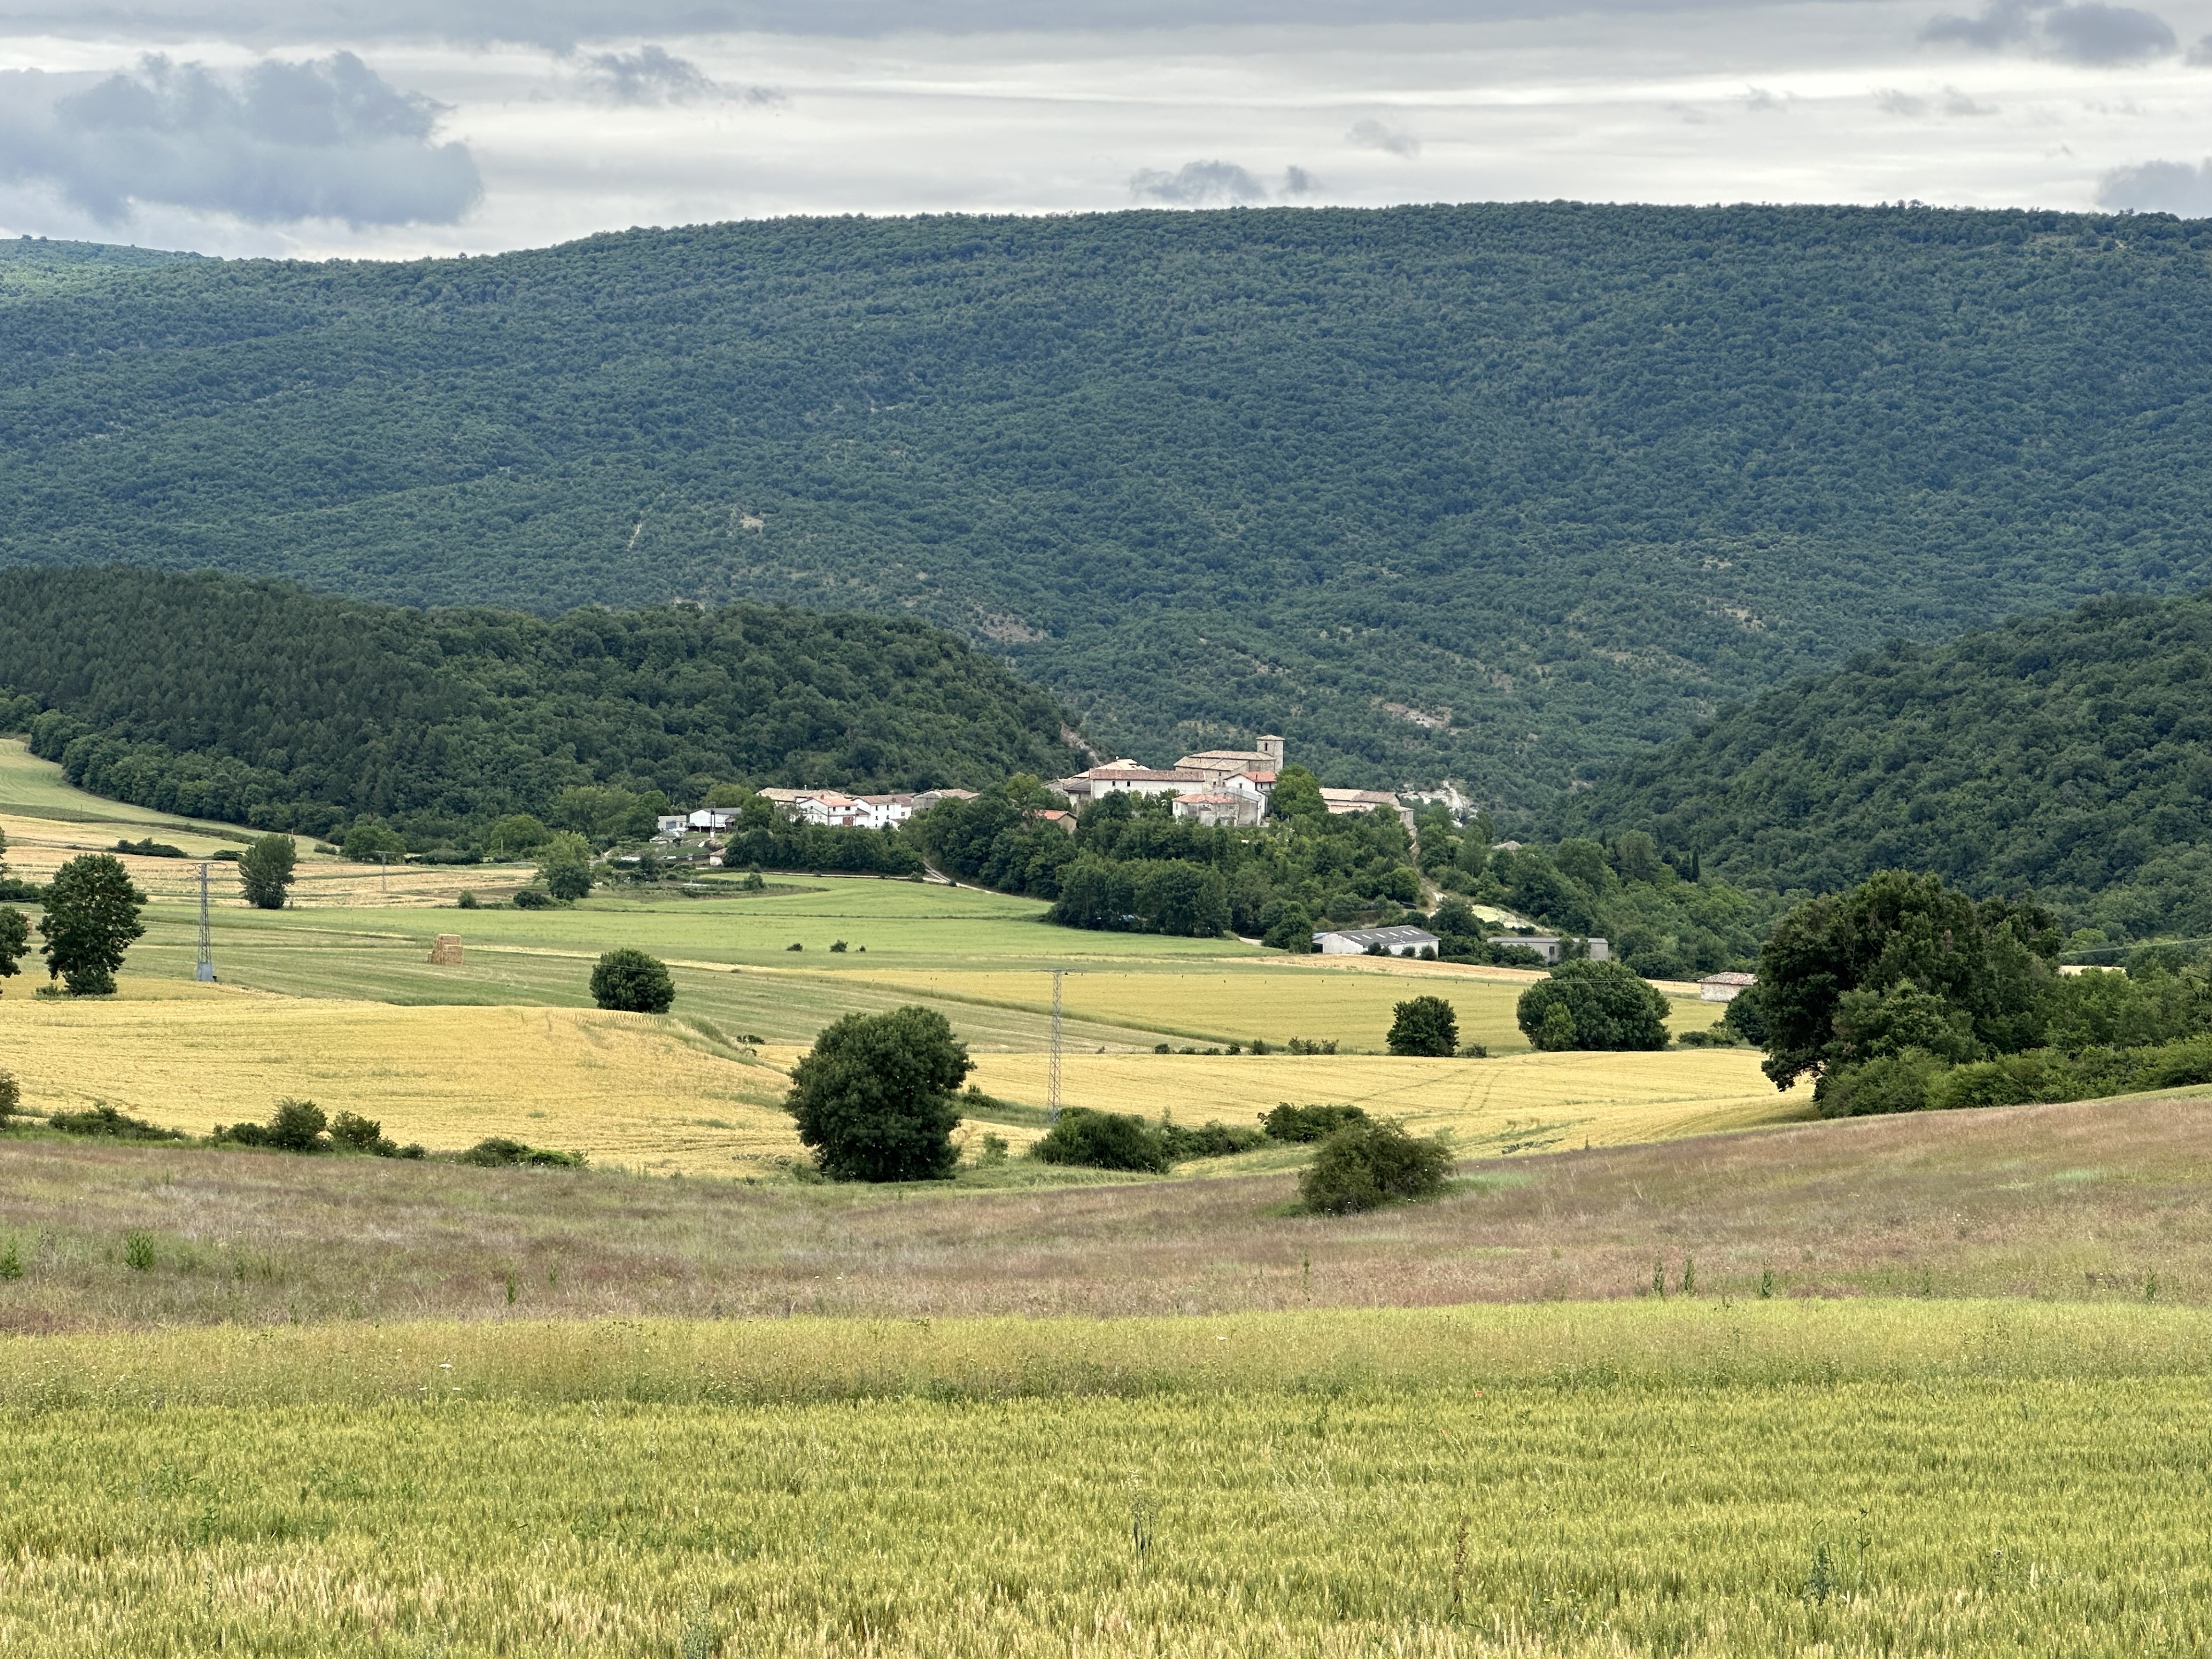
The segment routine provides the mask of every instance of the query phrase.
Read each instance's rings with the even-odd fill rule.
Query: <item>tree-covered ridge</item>
[[[365,817],[396,824],[416,844],[469,841],[503,814],[546,811],[564,790],[592,784],[694,801],[719,782],[887,790],[985,783],[1013,770],[1062,770],[1075,763],[1054,703],[960,641],[914,621],[741,604],[632,611],[581,610],[554,619],[483,609],[424,612],[312,594],[283,583],[104,568],[0,572],[0,711],[31,726],[35,745],[88,789],[159,808],[321,834]]]
[[[189,261],[0,301],[0,562],[217,565],[387,600],[566,606],[739,598],[919,615],[988,644],[1066,698],[1101,739],[1156,762],[1234,734],[1279,730],[1326,781],[1403,784],[1457,776],[1492,802],[1527,804],[1759,690],[1900,634],[1934,637],[2112,590],[2185,588],[2212,576],[2202,526],[2212,469],[2212,230],[2160,217],[1824,208],[1592,208],[1559,204],[982,218],[793,220],[629,234],[490,258],[377,264]]]
[[[1647,830],[1663,847],[1698,849],[1705,868],[1752,884],[1832,893],[1887,867],[1936,872],[1973,896],[2036,894],[2115,939],[2212,932],[2212,594],[2173,600],[2095,600],[2067,615],[2017,621],[1935,649],[1896,643],[1828,677],[1787,686],[1728,712],[1697,735],[1632,763],[1571,805],[1569,825],[1603,835]]]

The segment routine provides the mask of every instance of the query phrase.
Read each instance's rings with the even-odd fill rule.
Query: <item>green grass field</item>
[[[1121,1322],[420,1327],[24,1343],[0,1347],[10,1413],[0,1453],[0,1630],[10,1649],[60,1656],[187,1653],[576,1656],[868,1653],[906,1656],[1887,1653],[2128,1655],[2194,1652],[2212,1635],[2212,1525],[2200,1500],[2212,1414],[2197,1315],[1991,1305],[1668,1304]]]

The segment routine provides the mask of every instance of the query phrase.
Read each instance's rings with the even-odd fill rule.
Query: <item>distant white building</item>
[[[737,823],[740,815],[736,808],[702,808],[690,812],[685,821],[688,829],[696,832],[714,833],[726,830]]]
[[[1380,945],[1390,955],[1418,957],[1425,951],[1435,952],[1439,944],[1437,935],[1413,926],[1396,926],[1379,928],[1322,931],[1313,933],[1314,943],[1321,954],[1365,955],[1372,945]]]
[[[1206,773],[1179,768],[1166,769],[1143,768],[1133,760],[1121,759],[1055,781],[1054,785],[1077,808],[1117,793],[1146,796],[1206,792],[1212,781]]]
[[[1251,772],[1279,773],[1285,763],[1286,750],[1285,738],[1269,734],[1257,738],[1258,749],[1249,751],[1222,750],[1200,751],[1183,757],[1176,763],[1176,769],[1198,772],[1217,785],[1237,773]]]
[[[1319,792],[1327,810],[1331,815],[1349,815],[1366,812],[1379,807],[1385,807],[1395,811],[1409,835],[1414,830],[1414,814],[1395,795],[1383,792],[1322,787]]]
[[[1504,934],[1493,939],[1493,944],[1519,946],[1536,951],[1548,963],[1557,965],[1565,956],[1573,941],[1559,936]],[[1610,959],[1609,942],[1602,938],[1592,938],[1580,942],[1585,946],[1588,958],[1594,961],[1607,961]]]
[[[1172,808],[1175,817],[1194,820],[1206,827],[1224,826],[1242,827],[1258,823],[1265,811],[1265,802],[1250,793],[1222,790],[1177,795]]]
[[[1730,971],[1709,975],[1698,981],[1700,1000],[1726,1004],[1757,982],[1756,975],[1747,973]]]
[[[684,814],[658,816],[656,835],[660,837],[679,839],[690,827],[690,816]]]

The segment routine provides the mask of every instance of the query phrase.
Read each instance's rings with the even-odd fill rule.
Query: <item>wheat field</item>
[[[872,1655],[951,1659],[1139,1655],[1172,1659],[1336,1656],[2128,1655],[2200,1652],[2212,1634],[2212,1528],[2201,1498],[2212,1403],[2201,1368],[2202,1319],[2154,1310],[1708,1304],[1145,1322],[821,1322],[162,1334],[124,1343],[24,1339],[0,1349],[12,1407],[0,1448],[0,1646],[55,1659],[215,1653],[574,1656]]]

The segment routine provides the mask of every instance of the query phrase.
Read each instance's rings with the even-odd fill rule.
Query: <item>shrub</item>
[[[1157,1130],[1171,1163],[1243,1154],[1266,1146],[1269,1138],[1262,1129],[1224,1125],[1214,1120],[1196,1127],[1188,1127],[1164,1122]]]
[[[329,1122],[325,1114],[314,1102],[288,1097],[279,1100],[267,1124],[216,1125],[211,1137],[214,1141],[296,1152],[312,1152],[322,1147],[321,1137]]]
[[[1724,1024],[1716,1024],[1713,1027],[1685,1030],[1675,1038],[1677,1044],[1686,1048],[1729,1048],[1743,1046],[1741,1038]]]
[[[328,1133],[333,1146],[341,1151],[383,1157],[398,1156],[399,1148],[383,1134],[380,1122],[350,1112],[341,1112],[330,1122]]]
[[[1164,1174],[1174,1161],[1161,1133],[1140,1116],[1075,1108],[1066,1109],[1033,1148],[1033,1156],[1048,1164]]]
[[[975,1162],[978,1167],[993,1168],[1003,1165],[1008,1159],[1009,1144],[1003,1136],[992,1133],[986,1133],[981,1136]]]
[[[155,1264],[155,1253],[154,1241],[150,1234],[142,1231],[132,1231],[126,1234],[125,1248],[125,1263],[130,1269],[141,1272],[151,1271]]]
[[[481,1167],[508,1167],[585,1168],[588,1164],[586,1154],[534,1148],[520,1141],[503,1137],[489,1137],[455,1157],[458,1163]]]
[[[534,910],[552,908],[554,901],[550,896],[544,890],[534,888],[526,888],[515,892],[512,901],[514,907],[520,909]]]
[[[659,960],[635,949],[622,948],[602,955],[590,976],[590,989],[598,1006],[604,1010],[656,1014],[666,1012],[672,1004],[676,990],[666,966]]]
[[[49,1120],[51,1127],[64,1133],[82,1136],[146,1141],[170,1141],[185,1139],[181,1132],[162,1127],[122,1113],[103,1103],[84,1112],[54,1114]]]
[[[1822,1077],[1816,1089],[1816,1107],[1823,1117],[1893,1114],[1928,1109],[1930,1082],[1948,1069],[1944,1061],[1924,1050],[1909,1048],[1901,1054],[1880,1057],[1858,1066],[1844,1068]]]
[[[957,1090],[974,1066],[942,1013],[911,1005],[879,1015],[848,1014],[825,1029],[794,1068],[786,1106],[797,1121],[801,1142],[813,1150],[818,1169],[833,1178],[878,1182],[946,1178],[959,1156],[950,1138],[959,1120]]]
[[[1542,1050],[1647,1051],[1664,1048],[1668,1042],[1666,997],[1621,963],[1578,959],[1559,964],[1547,980],[1530,987],[1520,997],[1516,1012],[1520,1029]]]
[[[1435,1057],[1453,1057],[1457,1047],[1457,1022],[1452,1005],[1439,997],[1423,995],[1395,1006],[1394,1021],[1385,1041],[1391,1054]]]
[[[12,1073],[0,1070],[0,1125],[3,1125],[7,1118],[20,1114],[21,1108],[21,1096],[20,1085]]]
[[[1321,1140],[1348,1124],[1367,1121],[1367,1114],[1357,1105],[1315,1104],[1300,1106],[1285,1102],[1263,1115],[1261,1121],[1267,1138],[1280,1142],[1300,1145]]]
[[[1321,1142],[1314,1163],[1301,1175],[1300,1194],[1306,1209],[1316,1214],[1341,1214],[1369,1210],[1387,1203],[1428,1197],[1442,1191],[1453,1160],[1449,1148],[1440,1137],[1412,1137],[1398,1124],[1370,1121],[1346,1124]]]
[[[1302,1055],[1334,1055],[1338,1051],[1338,1039],[1314,1040],[1293,1037],[1285,1045],[1288,1053]]]
[[[479,908],[479,902],[476,895],[472,890],[464,890],[458,896],[456,901],[456,908],[467,910],[472,910]]]

